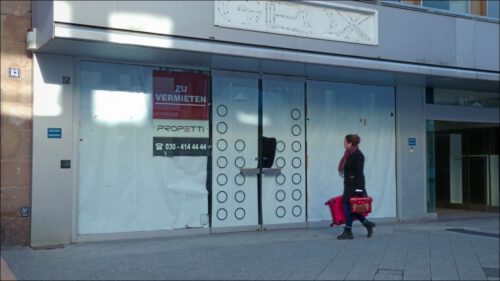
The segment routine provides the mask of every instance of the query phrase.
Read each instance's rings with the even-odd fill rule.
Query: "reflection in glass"
[[[451,105],[457,106],[476,107],[498,108],[500,104],[500,94],[493,92],[486,92],[470,91],[450,89],[434,88],[426,88],[426,101],[428,104]]]

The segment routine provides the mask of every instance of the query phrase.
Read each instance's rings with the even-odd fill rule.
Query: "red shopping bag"
[[[351,212],[358,213],[366,214],[371,213],[372,207],[372,198],[367,196],[361,196],[359,197],[354,197],[350,198],[350,208]]]
[[[333,222],[329,225],[332,226],[337,225],[341,225],[345,224],[346,220],[343,203],[342,200],[342,196],[337,196],[332,198],[326,202],[324,204],[328,206],[330,210],[332,221]],[[362,214],[365,218],[368,214],[369,213],[362,213]],[[355,216],[352,220],[356,220]]]

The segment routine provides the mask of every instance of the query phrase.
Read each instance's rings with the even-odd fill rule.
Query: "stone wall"
[[[1,124],[1,175],[0,193],[1,201],[1,222],[0,227],[1,245],[29,245],[30,229],[30,218],[21,216],[21,207],[31,207],[31,186],[32,132],[32,55],[26,51],[26,33],[31,26],[31,1],[0,1],[1,5]],[[9,77],[9,68],[19,68],[21,77],[17,78]]]

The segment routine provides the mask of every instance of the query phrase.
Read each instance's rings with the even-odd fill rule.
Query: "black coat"
[[[364,157],[363,153],[359,150],[358,150],[348,157],[344,167],[344,190],[342,200],[345,203],[349,203],[349,199],[355,195],[355,189],[362,189],[364,194],[366,194],[365,183],[365,179],[363,171],[364,167]]]

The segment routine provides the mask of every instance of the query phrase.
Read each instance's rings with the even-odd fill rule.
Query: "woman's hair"
[[[347,142],[348,143],[352,144],[353,146],[357,146],[360,142],[361,141],[360,137],[356,134],[350,134],[346,135],[345,139]]]

